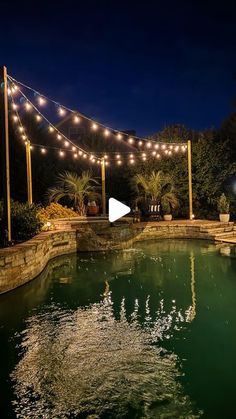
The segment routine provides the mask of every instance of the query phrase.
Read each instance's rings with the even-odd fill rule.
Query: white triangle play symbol
[[[129,213],[131,211],[130,207],[127,206],[121,202],[113,198],[110,198],[109,201],[109,221],[112,222],[113,222]]]

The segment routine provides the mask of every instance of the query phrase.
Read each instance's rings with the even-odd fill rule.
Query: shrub
[[[171,214],[171,208],[170,204],[168,200],[163,200],[162,203],[161,208],[162,206],[162,210],[164,214]]]
[[[47,222],[49,220],[60,218],[62,218],[77,217],[78,215],[76,212],[69,208],[63,206],[58,203],[52,203],[45,208],[41,208],[38,212],[38,216],[39,220],[43,223]]]
[[[12,239],[14,241],[22,241],[30,239],[40,231],[42,224],[38,218],[37,214],[39,207],[33,204],[31,206],[27,203],[21,203],[11,200],[11,217]],[[1,217],[2,219],[2,213],[3,207],[1,202],[0,209]]]
[[[226,194],[222,193],[218,200],[217,204],[218,210],[220,214],[228,214],[229,212],[229,205],[230,207],[229,201],[225,195]]]

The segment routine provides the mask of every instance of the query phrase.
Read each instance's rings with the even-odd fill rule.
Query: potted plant
[[[87,207],[87,214],[92,216],[92,215],[96,216],[99,212],[99,207],[96,203],[96,201],[89,201]]]
[[[230,206],[229,201],[225,195],[226,194],[222,193],[218,200],[218,205],[219,217],[221,222],[229,222],[230,217],[229,208]]]
[[[168,190],[164,192],[163,190],[163,194],[161,198],[161,206],[163,214],[164,220],[167,221],[171,221],[172,219],[172,213],[178,206],[178,200],[173,187],[172,187]]]
[[[163,198],[161,206],[162,208],[163,213],[163,217],[165,221],[170,221],[172,220],[171,207],[170,202],[168,200],[164,199]]]

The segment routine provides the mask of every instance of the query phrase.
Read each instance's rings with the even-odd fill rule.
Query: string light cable
[[[111,135],[115,135],[118,140],[123,140],[121,139],[126,138],[129,145],[133,145],[138,146],[138,148],[142,147],[145,144],[147,148],[151,148],[157,144],[161,144],[162,142],[158,142],[152,139],[142,137],[135,135],[131,135],[128,133],[110,127],[98,122],[82,113],[74,110],[52,99],[41,93],[29,86],[23,83],[8,75],[8,78],[13,85],[13,89],[18,90],[33,106],[39,113],[43,116],[40,112],[32,103],[23,93],[17,86],[20,85],[34,93],[34,96],[38,98],[39,104],[42,105],[47,102],[51,102],[58,108],[60,116],[64,116],[67,112],[74,114],[74,122],[77,123],[80,121],[80,118],[87,120],[91,123],[91,129],[96,132],[99,128],[104,130],[104,136],[108,137]],[[170,144],[174,146],[186,146],[186,142],[171,142]]]

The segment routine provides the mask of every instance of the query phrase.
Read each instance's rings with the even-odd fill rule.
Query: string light
[[[26,102],[25,105],[26,110],[28,111],[32,110],[32,107],[30,103]]]
[[[59,153],[61,157],[63,157],[65,153],[63,153],[65,152],[61,150]]]
[[[104,134],[107,138],[110,134],[110,131],[107,129],[105,129]]]
[[[41,148],[41,153],[44,154],[46,153],[46,149],[45,148]]]
[[[132,139],[134,144],[136,139],[138,141],[137,146],[142,146],[144,141],[148,144],[148,148],[151,148],[152,144],[156,146],[156,141],[151,139],[141,138],[137,136],[133,136],[130,140],[129,134],[124,132],[122,133],[118,130],[108,127],[101,123],[97,123],[90,118],[80,113],[80,117],[77,116],[78,111],[73,110],[64,105],[62,105],[55,101],[38,92],[34,89],[16,80],[11,76],[8,75],[8,79],[12,84],[13,91],[15,83],[16,83],[33,92],[39,102],[40,105],[44,105],[48,101],[52,102],[59,110],[62,115],[63,116],[67,111],[75,115],[74,118],[74,122],[78,123],[80,121],[81,117],[86,120],[90,121],[92,129],[96,130],[99,128],[104,129],[104,134],[108,132],[111,133],[116,134],[116,138],[120,140],[125,136],[127,137],[128,143],[132,144]]]
[[[51,126],[49,126],[49,132],[54,132],[54,128]]]
[[[36,119],[37,121],[41,121],[42,119],[40,115],[36,115]]]
[[[95,123],[92,124],[92,128],[95,132],[98,128],[98,125]]]
[[[67,141],[64,142],[65,147],[67,147],[71,144]]]
[[[46,101],[44,97],[40,96],[38,98],[38,102],[40,106],[42,106],[46,104]]]
[[[133,138],[129,138],[128,141],[131,145],[132,144],[134,143],[134,139]]]
[[[64,116],[66,113],[65,109],[63,107],[59,107],[58,112],[60,116]]]

